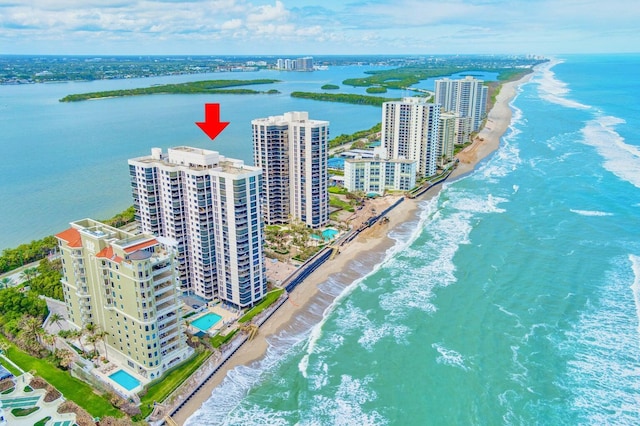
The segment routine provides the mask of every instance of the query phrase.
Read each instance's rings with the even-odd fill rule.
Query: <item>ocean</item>
[[[412,425],[471,424],[477,425],[582,424],[632,425],[640,423],[640,140],[636,131],[640,126],[640,83],[636,75],[640,65],[640,55],[566,56],[541,67],[512,101],[513,120],[498,149],[471,173],[446,185],[437,197],[421,203],[417,219],[396,227],[391,235],[396,244],[381,257],[366,252],[343,273],[331,276],[321,286],[321,297],[287,329],[271,339],[265,359],[232,370],[206,403],[188,420],[187,425]]]

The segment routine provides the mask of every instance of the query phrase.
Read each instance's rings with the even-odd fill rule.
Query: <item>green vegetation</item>
[[[35,406],[34,407],[26,408],[13,408],[10,412],[16,417],[23,417],[31,414],[39,410],[39,407]]]
[[[346,211],[353,212],[354,210],[353,206],[348,202],[344,201],[341,199],[335,196],[330,196],[330,206],[333,207],[339,208]]]
[[[34,240],[27,244],[22,244],[16,248],[12,249],[11,248],[3,250],[2,255],[0,258],[0,273],[7,272],[18,268],[26,264],[45,258],[51,252],[56,250],[57,246],[57,239],[51,235],[40,240]]]
[[[346,188],[342,187],[333,186],[329,187],[328,192],[331,194],[345,194],[348,192]]]
[[[426,64],[419,66],[409,66],[386,70],[376,71],[378,70],[367,71],[368,77],[347,79],[343,81],[343,84],[357,87],[368,87],[372,89],[379,87],[383,88],[400,89],[406,88],[418,83],[429,78],[442,77],[450,76],[449,75],[466,71],[477,71],[494,72],[498,73],[498,80],[501,81],[516,79],[532,71],[531,69],[515,68],[511,67],[507,68],[502,67],[480,66],[476,64],[470,64],[463,66],[441,66],[430,64]],[[368,88],[367,93],[379,93],[377,92],[369,92]]]
[[[284,291],[284,289],[277,289],[268,293],[264,299],[258,304],[253,307],[238,320],[239,323],[244,323],[249,321],[268,307],[276,301]]]
[[[338,85],[330,84],[326,84],[322,86],[321,89],[326,90],[336,90],[340,88]]]
[[[362,78],[345,79],[342,84],[358,87],[365,87],[378,86],[396,89],[402,89],[418,83],[422,80],[435,77],[444,77],[464,70],[457,67],[448,66],[444,67],[431,68],[426,66],[410,66],[387,70],[373,71],[365,72],[372,75]]]
[[[21,333],[26,331],[30,332],[32,327],[36,331],[41,325],[48,312],[46,302],[38,297],[34,292],[22,292],[18,289],[14,287],[0,290],[0,306],[2,306],[0,313],[0,325],[2,333],[10,337],[16,337]],[[37,324],[32,326],[28,324],[30,330],[27,330],[27,326],[26,321],[30,318],[36,320]]]
[[[33,392],[33,389],[29,386],[28,385],[24,387],[23,391],[27,393],[32,392]]]
[[[61,285],[62,273],[62,264],[60,258],[50,262],[48,259],[42,259],[37,269],[37,275],[30,279],[29,283],[31,290],[40,295],[42,295],[63,301],[64,300],[62,284]]]
[[[147,385],[147,391],[145,395],[140,398],[141,402],[140,408],[142,412],[138,415],[134,416],[134,420],[141,420],[148,416],[153,411],[153,401],[162,402],[188,378],[208,359],[211,354],[207,349],[201,352],[198,352],[190,359],[171,370],[160,378]]]
[[[385,93],[387,92],[387,88],[386,87],[378,86],[374,86],[372,87],[368,87],[366,90],[367,93],[376,94],[381,93]]]
[[[329,141],[329,148],[334,148],[341,145],[345,144],[350,143],[359,139],[366,138],[372,135],[375,135],[381,131],[381,124],[383,123],[379,123],[375,125],[370,129],[359,131],[354,133],[350,135],[342,134],[336,137]]]
[[[218,348],[231,340],[238,331],[238,329],[234,329],[234,330],[225,335],[222,335],[219,333],[212,337],[210,340],[211,345],[215,348]]]
[[[107,225],[118,228],[135,221],[135,210],[134,206],[130,206],[125,210],[117,214],[110,219],[102,220],[101,222]]]
[[[380,106],[385,102],[399,100],[399,98],[387,98],[372,96],[349,94],[334,94],[324,93],[302,92],[291,92],[291,97],[309,99],[323,101],[338,102],[361,105]]]
[[[45,426],[47,423],[51,418],[51,416],[48,416],[44,418],[35,423],[34,422],[34,426]]]
[[[113,97],[134,96],[156,94],[200,94],[204,93],[209,94],[217,93],[222,94],[256,94],[261,92],[245,89],[236,89],[232,90],[224,89],[230,87],[274,83],[280,81],[271,79],[257,79],[253,80],[210,80],[173,84],[159,85],[143,88],[95,92],[80,94],[68,95],[61,99],[60,102],[74,102],[86,100]],[[274,93],[271,89],[268,93]]]
[[[7,342],[3,339],[0,339],[8,345],[7,356],[22,369],[27,372],[33,370],[39,375],[63,394],[65,398],[73,401],[90,413],[93,417],[103,417],[107,416],[122,417],[123,413],[111,405],[109,401],[94,393],[92,388],[87,384],[73,377],[67,372],[61,370],[47,360],[36,358],[24,352],[11,343]]]

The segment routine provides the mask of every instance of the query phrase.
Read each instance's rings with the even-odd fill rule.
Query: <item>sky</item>
[[[640,51],[640,3],[636,0],[382,0],[358,1],[336,0],[0,0],[0,54],[13,54],[212,55],[437,54],[494,53],[498,54],[623,53]]]

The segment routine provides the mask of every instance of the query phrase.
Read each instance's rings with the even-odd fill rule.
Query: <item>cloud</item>
[[[359,1],[319,0],[36,0],[21,2],[0,0],[0,43],[5,53],[78,53],[100,53],[95,46],[108,47],[108,53],[254,53],[295,49],[302,53],[469,53],[474,48],[478,52],[516,52],[553,53],[565,46],[575,49],[580,40],[590,40],[581,48],[605,51],[613,46],[622,51],[637,51],[640,41],[636,31],[640,13],[635,0],[478,0],[365,0]],[[132,47],[145,50],[132,52]]]

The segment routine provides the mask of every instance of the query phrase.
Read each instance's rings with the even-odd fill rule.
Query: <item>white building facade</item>
[[[460,117],[471,117],[471,131],[477,131],[486,113],[486,107],[488,92],[488,88],[483,84],[483,80],[476,79],[471,76],[468,76],[463,79],[454,80],[447,78],[435,80],[435,102],[441,105],[444,111],[457,113]]]
[[[374,193],[378,195],[384,195],[385,191],[392,190],[396,190],[407,191],[416,186],[416,168],[417,162],[414,160],[392,159],[377,158],[357,158],[345,160],[344,177],[344,187],[350,192],[361,191],[367,193]]]
[[[254,153],[254,164],[263,171],[263,202],[265,222],[269,224],[286,223],[292,220],[299,220],[314,229],[326,225],[329,219],[328,172],[327,162],[328,158],[329,122],[309,119],[308,112],[289,112],[282,115],[252,120]]]
[[[409,97],[399,101],[386,102],[383,104],[381,142],[386,151],[387,157],[391,159],[400,159],[415,160],[417,164],[417,173],[422,176],[430,176],[436,173],[438,157],[440,114],[440,105],[426,102],[426,98],[414,97]]]
[[[143,231],[175,240],[179,267],[178,271],[181,289],[209,300],[216,297],[233,307],[242,308],[253,305],[266,295],[266,280],[263,247],[264,236],[260,198],[263,174],[259,168],[245,165],[241,160],[229,159],[214,151],[182,146],[170,149],[166,155],[158,148],[152,149],[152,155],[129,160],[129,164],[136,218],[140,222]]]

